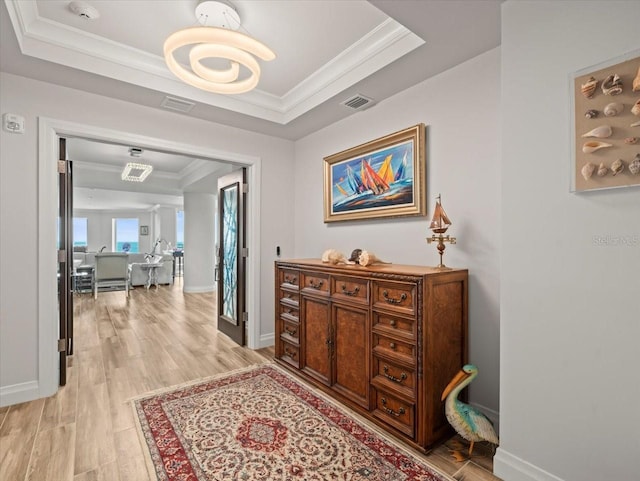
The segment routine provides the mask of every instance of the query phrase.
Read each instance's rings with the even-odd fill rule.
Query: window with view
[[[88,247],[88,233],[87,227],[88,225],[87,218],[77,217],[73,217],[73,247]]]
[[[180,210],[178,212],[177,210],[176,223],[177,230],[176,235],[176,249],[184,249],[184,211]]]
[[[139,221],[137,218],[117,218],[113,220],[113,243],[112,250],[118,252],[139,253],[139,239],[138,235]]]

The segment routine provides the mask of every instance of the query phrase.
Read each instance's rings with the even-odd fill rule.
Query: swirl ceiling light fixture
[[[247,92],[256,87],[260,79],[261,69],[256,57],[265,61],[269,61],[275,59],[275,53],[265,45],[246,34],[236,31],[241,25],[239,14],[231,5],[223,1],[201,0],[196,8],[196,17],[201,25],[180,30],[170,35],[164,43],[164,54],[166,63],[171,72],[187,84],[211,92],[223,94],[238,94]],[[176,60],[175,54],[178,49],[191,45],[189,59],[191,70]],[[219,68],[220,58],[224,63],[224,68]],[[204,60],[208,65],[202,64]],[[210,66],[217,61],[215,66]]]

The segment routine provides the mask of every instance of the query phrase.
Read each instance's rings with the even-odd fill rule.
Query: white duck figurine
[[[454,377],[443,391],[441,399],[445,400],[445,413],[449,422],[458,434],[463,438],[470,441],[469,456],[471,455],[475,442],[486,441],[498,445],[499,440],[492,423],[485,415],[473,407],[458,400],[459,393],[468,385],[469,385],[478,374],[478,370],[476,366],[467,363]]]

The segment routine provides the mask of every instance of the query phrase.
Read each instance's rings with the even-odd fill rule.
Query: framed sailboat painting
[[[384,217],[421,216],[426,215],[426,171],[425,142],[426,130],[424,124],[418,124],[406,129],[329,156],[324,158],[324,221],[329,222],[359,220]]]

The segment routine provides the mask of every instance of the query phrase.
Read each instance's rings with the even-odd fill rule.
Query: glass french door
[[[244,187],[246,183],[246,170],[242,169],[223,177],[218,180],[219,229],[219,241],[217,254],[218,290],[218,330],[226,334],[237,344],[242,345],[246,344],[245,325],[245,296],[246,252],[245,245],[246,236],[245,227],[245,205],[246,195]]]

